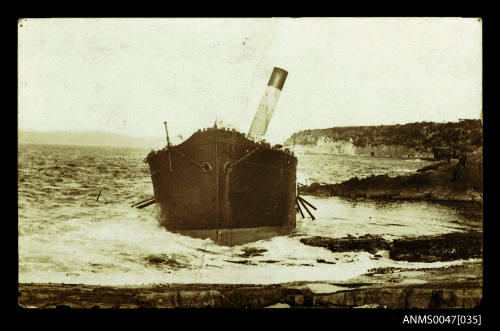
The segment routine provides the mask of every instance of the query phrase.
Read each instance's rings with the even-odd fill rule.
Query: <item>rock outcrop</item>
[[[474,308],[480,304],[482,297],[482,287],[474,282],[457,282],[445,284],[428,284],[411,286],[374,287],[347,289],[325,293],[315,293],[306,284],[296,285],[184,285],[172,285],[133,287],[115,287],[80,285],[50,284],[19,284],[19,305],[25,308],[188,308],[240,308],[291,307],[354,308],[358,307],[387,308]]]
[[[339,184],[327,184],[313,183],[308,186],[299,187],[299,194],[321,196],[339,196],[351,198],[390,199],[424,200],[437,201],[465,201],[482,203],[483,195],[483,165],[482,154],[471,154],[466,158],[449,162],[442,162],[433,166],[420,169],[415,173],[408,175],[393,177],[386,175],[373,176],[361,179],[355,177]]]
[[[373,254],[380,250],[389,250],[390,258],[398,261],[421,262],[450,261],[455,260],[482,257],[482,250],[483,244],[481,232],[459,232],[451,233],[435,236],[424,236],[413,238],[406,238],[396,239],[390,242],[378,236],[368,235],[357,237],[333,238],[319,237],[301,238],[301,243],[311,246],[326,248],[333,252],[360,251],[366,251]]]
[[[482,258],[483,238],[482,233],[478,232],[468,232],[462,233],[458,233],[451,233],[438,236],[424,236],[413,238],[395,239],[390,245],[390,258],[394,260],[400,260],[412,262],[424,262],[447,261],[472,258]]]
[[[375,254],[377,251],[390,249],[390,244],[386,240],[379,236],[366,235],[359,237],[331,238],[317,236],[315,237],[304,238],[300,239],[300,242],[306,245],[326,248],[333,252],[365,251]]]

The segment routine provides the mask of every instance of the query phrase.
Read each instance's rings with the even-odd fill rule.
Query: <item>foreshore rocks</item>
[[[386,240],[379,236],[369,235],[358,237],[333,238],[321,237],[312,237],[300,239],[300,242],[306,245],[326,248],[333,252],[365,251],[375,254],[377,251],[390,249],[390,245]]]
[[[336,283],[314,282],[300,282],[266,285],[230,284],[179,284],[132,286],[101,286],[77,284],[52,284],[20,283],[18,287],[19,296],[18,304],[24,308],[178,308],[317,308],[473,308],[480,305],[482,298],[482,261],[469,261],[462,264],[441,268],[414,269],[408,268],[379,268],[371,269],[365,274],[347,281]],[[422,237],[397,239],[390,242],[378,236],[367,235],[360,237],[331,238],[317,237],[300,239],[303,244],[327,248],[335,252],[358,251],[367,251],[373,253],[387,249],[391,258],[395,260],[427,262],[456,260],[482,257],[482,232],[466,232]]]
[[[466,232],[464,233],[451,233],[438,236],[424,236],[413,238],[396,239],[390,245],[390,258],[394,260],[400,260],[412,262],[424,262],[447,261],[472,258],[482,258],[483,236],[481,232]]]
[[[446,268],[425,269],[425,273],[421,273],[420,269],[376,268],[361,276],[351,280],[335,284],[302,282],[266,285],[228,284],[180,284],[137,286],[99,286],[76,284],[47,284],[21,283],[18,287],[19,295],[18,302],[21,307],[28,308],[207,308],[304,308],[308,307],[329,308],[473,308],[478,306],[482,299],[482,262],[476,261]],[[356,251],[367,251],[373,253],[382,250],[388,249],[392,259],[397,260],[431,262],[482,257],[482,234],[478,232],[469,232],[399,239],[390,242],[378,236],[347,237],[338,239],[318,237],[300,239],[303,244],[327,248],[335,252]]]
[[[423,236],[415,238],[401,238],[390,242],[378,236],[367,235],[360,237],[331,238],[319,237],[301,238],[301,243],[311,246],[326,248],[333,252],[362,251],[366,251],[374,254],[380,250],[389,250],[390,258],[398,261],[421,262],[449,261],[463,259],[482,257],[482,233],[478,232],[457,232],[434,236]]]
[[[361,289],[334,293],[327,295],[319,295],[315,297],[313,303],[315,307],[336,308],[384,308],[395,309],[402,308],[406,309],[417,308],[474,308],[480,304],[482,296],[482,288],[474,286],[454,289],[450,288],[440,289],[422,287],[409,287],[389,287],[383,288]]]
[[[322,184],[315,182],[308,186],[303,186],[298,189],[300,194],[326,197],[335,196],[354,198],[385,199],[420,200],[439,201],[465,201],[482,203],[483,197],[483,167],[482,154],[468,155],[467,159],[442,162],[420,169],[415,173],[409,175],[393,177],[386,175],[378,175],[360,179],[356,177],[338,184]]]
[[[482,286],[476,282],[454,282],[446,283],[382,287],[378,286],[355,288],[345,288],[324,293],[318,293],[312,290],[307,283],[300,284],[256,285],[225,285],[185,284],[133,287],[120,287],[56,284],[19,284],[19,306],[26,308],[57,308],[61,309],[74,308],[222,308],[249,308],[282,307],[300,308],[309,307],[335,308],[474,308],[480,304],[482,297]]]

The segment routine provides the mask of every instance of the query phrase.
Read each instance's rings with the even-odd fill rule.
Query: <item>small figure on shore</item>
[[[461,153],[459,157],[459,161],[457,164],[456,170],[455,170],[453,175],[452,182],[456,181],[456,180],[460,179],[466,166],[466,162],[467,158],[465,153]]]

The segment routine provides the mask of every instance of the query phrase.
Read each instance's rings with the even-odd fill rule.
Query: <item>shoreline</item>
[[[23,308],[67,309],[96,308],[111,309],[126,308],[378,308],[397,309],[426,308],[474,308],[480,305],[482,298],[483,278],[483,265],[482,261],[465,261],[459,265],[436,268],[378,268],[369,270],[366,274],[341,282],[296,282],[264,285],[246,284],[165,284],[122,286],[49,283],[18,283],[18,304]]]
[[[185,283],[134,285],[99,285],[52,283],[18,283],[18,304],[21,308],[64,309],[76,309],[99,308],[107,309],[130,308],[351,308],[409,309],[414,308],[474,308],[480,306],[483,296],[483,248],[482,232],[469,231],[414,237],[405,237],[388,241],[379,236],[367,235],[356,237],[348,236],[343,238],[309,237],[301,239],[302,244],[325,248],[334,252],[368,251],[374,254],[375,259],[382,258],[375,253],[386,250],[393,261],[414,261],[426,264],[419,267],[408,267],[403,263],[396,267],[382,267],[369,269],[363,274],[344,281],[300,281],[272,284],[227,284]],[[425,267],[428,263],[457,260],[458,264],[435,267]]]
[[[142,286],[105,286],[54,284],[19,284],[19,293],[18,304],[24,308],[70,308],[74,309],[87,308],[221,308],[384,308],[392,309],[431,308],[474,308],[481,304],[482,296],[482,280],[466,280],[392,285],[368,284],[349,284],[311,283],[307,282],[287,284],[259,285],[228,285],[182,284]]]
[[[323,184],[316,182],[309,185],[299,187],[299,194],[321,197],[329,197],[336,196],[351,199],[363,199],[393,201],[424,201],[447,202],[467,202],[483,205],[483,162],[481,154],[469,154],[461,159],[448,162],[441,161],[417,170],[412,174],[390,177],[386,174],[362,178],[354,177],[339,184]]]

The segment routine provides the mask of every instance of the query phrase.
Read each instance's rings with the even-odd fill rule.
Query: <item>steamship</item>
[[[296,227],[296,176],[297,158],[287,149],[283,149],[279,144],[273,147],[261,139],[267,130],[268,125],[277,103],[288,73],[283,69],[275,67],[272,73],[248,134],[245,135],[233,129],[219,128],[216,123],[213,127],[199,130],[186,140],[178,145],[172,145],[167,135],[167,146],[160,150],[151,152],[145,159],[149,166],[155,197],[149,202],[159,204],[162,225],[170,231],[203,239],[209,238],[220,245],[235,245],[290,233]]]

